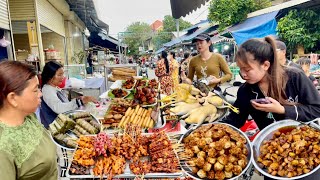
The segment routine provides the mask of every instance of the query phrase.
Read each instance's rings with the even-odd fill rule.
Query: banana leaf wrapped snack
[[[75,111],[75,112],[64,114],[59,114],[55,120],[50,124],[48,129],[49,131],[56,143],[62,146],[70,148],[75,148],[76,146],[76,140],[82,136],[83,135],[85,135],[96,134],[100,132],[101,126],[99,123],[89,112]]]
[[[81,118],[91,117],[91,114],[88,112],[79,112],[72,114],[70,117],[75,120]]]
[[[76,121],[78,125],[79,125],[86,130],[91,134],[95,134],[98,133],[99,130],[97,129],[89,123],[86,121],[82,119],[77,119],[77,121]]]

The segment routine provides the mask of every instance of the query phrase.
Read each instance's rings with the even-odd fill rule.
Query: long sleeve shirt
[[[212,53],[211,57],[207,60],[206,61],[202,60],[200,55],[198,55],[194,57],[190,60],[188,77],[192,82],[195,74],[196,75],[198,80],[204,77],[205,74],[208,78],[211,75],[217,77],[215,78],[222,78],[220,83],[223,83],[232,79],[232,73],[227,63],[220,54],[214,53]],[[210,87],[214,87],[218,84],[211,84]],[[225,74],[221,77],[220,76],[220,74],[221,71]]]
[[[61,89],[45,84],[42,89],[43,99],[48,106],[56,113],[58,114],[63,113],[68,111],[77,109],[79,107],[77,103],[77,100],[75,99],[72,100],[67,102],[63,102],[58,96],[57,94],[59,90],[61,93]]]
[[[284,105],[285,110],[285,114],[279,114],[273,113],[274,120],[268,116],[268,112],[265,112],[255,109],[252,105],[250,101],[253,99],[264,98],[264,96],[257,84],[250,84],[246,83],[241,86],[238,91],[237,95],[237,99],[234,104],[234,106],[239,108],[240,113],[238,114],[231,112],[223,121],[227,123],[239,128],[243,126],[249,114],[254,119],[260,130],[271,124],[276,120],[291,119],[307,122],[316,118],[320,116],[320,96],[318,92],[312,83],[305,74],[301,71],[295,68],[287,68],[286,72],[288,76],[288,79],[285,90],[288,102],[295,102],[297,105]]]

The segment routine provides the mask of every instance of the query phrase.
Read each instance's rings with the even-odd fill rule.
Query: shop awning
[[[200,21],[199,23],[197,23],[194,25],[188,28],[183,30],[183,31],[187,31],[188,33],[196,31],[202,24],[209,23],[209,20],[204,20]]]
[[[91,47],[97,45],[106,48],[110,49],[112,51],[118,51],[118,41],[115,39],[105,34],[100,32],[101,33],[95,32],[91,32],[91,34],[89,38],[90,46]],[[122,46],[121,46],[122,48],[124,47]],[[122,43],[121,45],[123,45]]]
[[[161,48],[155,52],[156,55],[162,53],[160,52],[167,50],[165,49],[167,48],[163,47]]]
[[[168,42],[163,44],[164,47],[170,47],[174,45],[182,42],[184,37],[187,35],[182,35],[184,36],[180,36],[179,38],[176,38]]]
[[[109,32],[109,25],[100,20],[97,15],[96,10],[94,5],[93,0],[66,0],[66,1],[70,6],[70,10],[75,12],[85,24],[87,28],[88,28],[90,32],[105,30],[107,32]]]
[[[264,37],[268,35],[276,35],[276,31],[277,23],[275,18],[279,11],[274,11],[269,13],[253,17],[250,18],[241,23],[231,27],[228,30],[232,35],[238,45],[242,44],[245,41],[251,38],[259,38]]]
[[[193,38],[202,33],[211,32],[216,30],[218,26],[216,25],[208,25],[210,26],[200,28],[194,32],[190,34],[186,34],[182,36],[181,36],[178,38],[176,38],[171,41],[164,44],[162,45],[165,47],[170,47],[183,42],[187,41],[191,41]]]
[[[172,14],[173,18],[178,19],[183,16],[183,17],[192,12],[198,8],[199,8],[209,0],[170,0]]]
[[[184,37],[183,41],[191,41],[193,38],[202,33],[208,33],[214,31],[218,28],[218,25],[210,25],[210,26],[203,28],[198,29],[198,30],[193,33],[188,35],[185,37]]]

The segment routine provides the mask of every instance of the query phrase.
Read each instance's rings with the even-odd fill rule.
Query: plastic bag
[[[6,47],[11,44],[10,42],[5,39],[5,38],[4,36],[1,40],[0,38],[0,46],[2,47]]]

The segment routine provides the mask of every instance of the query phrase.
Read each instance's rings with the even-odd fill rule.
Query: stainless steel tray
[[[166,121],[162,118],[161,113],[162,112],[159,112],[158,119],[157,123],[156,121],[154,128],[153,126],[153,129],[158,129],[164,127],[166,125]],[[110,127],[108,128],[104,128],[104,131],[108,133],[109,134],[114,133],[119,131],[121,129],[115,128]],[[111,105],[109,106],[107,111],[105,112],[108,112],[110,107],[113,104],[109,104]],[[99,123],[103,126],[102,122],[101,124],[101,119],[99,119]]]
[[[148,173],[144,175],[144,178],[175,178],[180,177],[183,175],[182,172],[179,172],[175,173]],[[100,178],[95,176],[94,177],[92,170],[93,167],[90,167],[90,175],[70,175],[69,171],[73,160],[74,155],[72,155],[72,158],[71,163],[69,163],[66,174],[67,177],[70,178],[83,179],[88,178],[92,179],[93,178]],[[126,160],[126,166],[123,174],[118,175],[113,177],[114,178],[134,178],[138,176],[140,176],[132,173],[129,167],[130,160]],[[151,133],[142,133],[142,135],[146,135],[149,136],[153,134]],[[109,134],[109,136],[113,136],[113,134]],[[102,177],[105,178],[107,178],[107,176]],[[149,158],[147,157],[141,157],[144,158]],[[89,136],[93,136],[95,135],[91,135]]]
[[[264,175],[273,179],[282,180],[291,180],[303,178],[308,176],[320,169],[320,165],[319,165],[311,171],[309,173],[289,178],[282,177],[278,176],[274,176],[270,174],[264,169],[261,168],[258,163],[257,160],[260,154],[260,147],[263,142],[263,141],[271,139],[274,133],[279,129],[284,127],[297,126],[301,123],[298,122],[293,120],[282,120],[271,124],[265,128],[261,131],[259,133],[255,138],[253,142],[252,141],[253,147],[253,151],[254,157],[252,161],[255,168]],[[314,123],[310,123],[310,126],[320,130],[320,126]]]
[[[239,129],[231,125],[224,123],[215,122],[210,124],[222,124],[226,125],[230,127],[241,134],[245,138],[247,142],[246,146],[248,150],[247,163],[248,161],[247,165],[239,175],[229,179],[225,179],[228,180],[235,180],[242,176],[248,169],[250,167],[252,159],[253,159],[253,153],[252,145],[248,137]],[[191,173],[191,170],[186,162],[187,161],[180,161],[181,167],[184,171],[187,174],[193,178],[199,180],[207,180],[207,178],[203,179],[200,178],[196,175],[198,174]],[[189,135],[199,127],[209,125],[207,124],[202,124],[201,126],[197,126],[190,129],[180,138],[179,143],[183,144],[182,141],[183,139]]]
[[[51,133],[50,132],[50,136],[52,140],[56,145],[57,146],[64,149],[71,151],[73,151],[76,149],[74,148],[67,147],[58,143],[53,137]],[[68,111],[62,114],[68,115],[71,115],[76,113],[79,112],[87,112],[84,110],[71,110],[73,111]],[[94,116],[90,113],[91,117],[95,120],[100,124],[100,121]],[[72,132],[72,134],[67,132],[67,134],[73,137],[74,138],[78,139],[77,136],[75,136]]]

